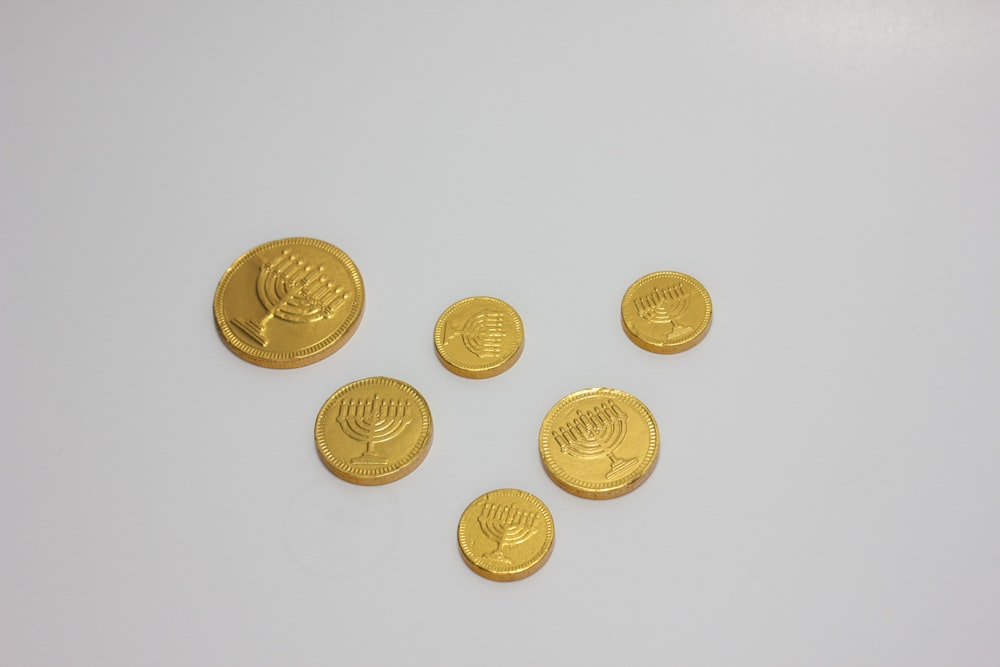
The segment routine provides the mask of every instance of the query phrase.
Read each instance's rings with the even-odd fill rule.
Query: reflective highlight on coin
[[[214,314],[219,333],[229,349],[248,362],[269,368],[292,368],[311,364],[328,356],[341,347],[355,333],[364,309],[364,289],[361,275],[352,260],[340,249],[326,242],[309,238],[288,238],[263,244],[252,249],[236,260],[224,273],[217,287],[214,302]]]
[[[495,581],[510,581],[525,578],[540,569],[549,558],[555,539],[554,521],[550,512],[541,500],[527,492],[510,488],[491,491],[474,500],[463,513],[458,523],[458,543],[465,562],[477,574]]]
[[[372,377],[350,383],[336,391],[320,409],[315,426],[316,445],[322,461],[331,472],[344,480],[360,485],[377,485],[392,482],[412,472],[426,458],[432,439],[432,417],[426,402],[419,392],[407,383],[389,377]]]
[[[624,331],[635,344],[648,351],[664,354],[685,351],[697,345],[707,334],[712,320],[712,303],[708,292],[697,280],[683,273],[667,271],[648,274],[632,284],[625,293],[621,306],[621,320]]]
[[[591,388],[575,392],[561,399],[544,417],[539,436],[539,448],[544,468],[552,480],[566,491],[585,498],[606,499],[626,494],[639,486],[653,470],[659,453],[659,434],[656,422],[648,408],[634,396],[619,390],[608,388]]]
[[[434,332],[434,344],[439,359],[446,368],[456,374],[467,378],[480,379],[496,376],[514,365],[522,353],[524,340],[523,324],[519,315],[509,304],[497,298],[482,296],[465,298],[447,308],[438,319]]]

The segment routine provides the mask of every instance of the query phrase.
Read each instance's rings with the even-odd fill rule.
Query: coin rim
[[[358,485],[375,486],[394,482],[408,475],[421,464],[429,452],[433,439],[433,420],[428,404],[422,395],[411,385],[398,379],[385,376],[374,376],[353,381],[337,389],[324,403],[317,414],[314,431],[316,448],[322,462],[329,471],[341,479]],[[411,393],[420,408],[423,438],[418,437],[418,441],[401,460],[392,466],[390,470],[371,476],[362,476],[338,466],[334,456],[329,448],[325,432],[330,407],[340,395],[347,393],[360,386],[375,384],[386,385],[396,383],[406,393]]]
[[[465,563],[475,573],[489,580],[504,582],[523,579],[535,573],[549,561],[555,542],[555,528],[554,519],[550,510],[541,499],[529,492],[514,488],[500,488],[482,494],[468,504],[458,520],[457,534],[459,549]],[[507,571],[499,572],[490,569],[478,562],[468,543],[465,518],[475,505],[493,494],[512,494],[525,499],[538,507],[545,517],[546,527],[546,534],[539,556],[524,566]]]
[[[262,367],[279,369],[303,367],[326,358],[338,350],[353,336],[360,324],[365,306],[365,296],[363,280],[359,271],[351,258],[341,249],[325,241],[307,237],[291,237],[260,244],[244,253],[226,269],[218,284],[213,303],[213,311],[218,332],[228,349],[243,360]],[[337,330],[322,340],[298,351],[274,353],[248,345],[234,334],[225,316],[224,305],[226,290],[235,272],[253,258],[269,249],[289,245],[303,245],[317,248],[330,254],[344,266],[353,280],[355,297],[347,317]]]
[[[440,362],[451,372],[462,377],[473,379],[484,379],[496,376],[508,370],[515,365],[523,352],[525,339],[523,321],[517,311],[508,303],[498,298],[489,296],[472,296],[457,301],[443,311],[436,322],[433,335],[435,351]],[[462,367],[447,358],[442,350],[444,329],[450,315],[454,312],[468,303],[475,301],[486,301],[493,302],[510,311],[514,318],[517,333],[519,338],[517,347],[508,357],[498,362],[487,364],[481,367]]]
[[[654,416],[647,406],[633,395],[618,389],[606,387],[593,387],[574,392],[563,397],[547,412],[541,424],[539,434],[539,452],[546,473],[559,487],[574,495],[585,498],[598,500],[614,498],[630,493],[646,481],[658,463],[660,443],[659,428]],[[560,478],[555,469],[562,470],[553,458],[546,434],[550,429],[555,414],[561,412],[565,407],[582,398],[596,395],[605,395],[617,398],[628,404],[645,417],[652,433],[652,442],[636,471],[615,482],[600,485],[573,477],[564,472],[566,479]],[[599,485],[605,488],[592,488]]]
[[[681,352],[691,349],[703,340],[711,327],[713,316],[713,310],[711,298],[707,290],[698,280],[687,274],[675,271],[660,271],[647,274],[633,282],[623,295],[620,309],[622,327],[629,339],[642,349],[659,354],[672,354]],[[626,315],[626,305],[629,300],[642,285],[664,277],[672,277],[689,282],[703,296],[706,306],[705,316],[694,334],[688,339],[675,343],[658,344],[642,338],[630,329]]]

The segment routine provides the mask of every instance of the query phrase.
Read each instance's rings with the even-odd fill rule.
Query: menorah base
[[[618,475],[624,471],[629,469],[638,464],[638,460],[634,458],[626,459],[613,458],[611,462],[611,469],[605,476],[606,480]]]
[[[504,555],[504,554],[501,550],[497,549],[496,551],[486,553],[482,555],[482,557],[491,560],[500,562],[508,565],[512,564],[511,559]]]
[[[676,322],[674,328],[668,336],[666,340],[670,341],[687,337],[694,331],[693,327],[685,325],[677,325]]]
[[[388,460],[373,453],[366,452],[360,456],[356,457],[351,460],[351,463],[355,465],[384,465],[388,463]]]
[[[268,346],[268,340],[264,334],[264,328],[256,322],[244,320],[233,320],[231,324],[249,337],[255,342],[262,347]]]

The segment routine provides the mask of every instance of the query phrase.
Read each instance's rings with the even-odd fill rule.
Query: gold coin
[[[520,316],[511,306],[498,298],[478,296],[464,299],[448,307],[438,319],[434,332],[434,342],[437,355],[444,366],[453,373],[467,378],[480,379],[496,376],[514,365],[522,353],[524,340],[523,326]]]
[[[499,489],[485,494],[473,501],[463,513],[458,523],[458,543],[466,564],[477,574],[495,581],[510,581],[525,578],[540,569],[549,558],[555,537],[554,523],[551,513],[541,500],[529,493],[515,489]]]
[[[361,276],[352,260],[342,251],[329,243],[309,238],[288,238],[259,245],[238,258],[222,276],[215,293],[214,312],[217,326],[223,340],[230,350],[243,359],[256,365],[273,368],[300,367],[323,359],[341,347],[357,329],[364,307],[364,290]]]
[[[677,272],[659,272],[646,275],[632,284],[625,293],[621,306],[621,321],[626,334],[639,347],[652,352],[664,354],[685,351],[697,345],[708,332],[712,317],[712,306],[709,293],[699,282],[690,276]]]
[[[611,388],[591,388],[575,392],[561,399],[548,413],[543,421],[539,437],[539,448],[545,470],[555,483],[570,493],[586,498],[601,499],[616,497],[634,490],[648,477],[655,465],[659,449],[659,435],[655,419],[644,404],[628,393]]]
[[[432,418],[427,403],[417,390],[405,382],[386,377],[372,377],[350,383],[336,391],[324,404],[318,414],[315,426],[316,445],[323,462],[332,473],[349,482],[364,485],[377,485],[392,482],[412,472],[426,458],[432,439]]]

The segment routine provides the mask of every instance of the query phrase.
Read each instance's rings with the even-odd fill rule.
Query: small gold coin
[[[659,272],[646,275],[635,282],[626,291],[621,304],[621,321],[625,332],[636,345],[648,351],[664,354],[685,351],[697,345],[707,334],[712,320],[712,306],[709,294],[699,281],[685,274],[677,272]]]
[[[377,485],[392,482],[412,472],[426,458],[432,439],[432,418],[427,403],[417,390],[405,382],[386,377],[372,377],[350,383],[336,391],[324,404],[318,414],[315,426],[315,440],[321,460],[333,474],[354,484]]]
[[[608,388],[591,388],[575,392],[561,399],[548,413],[543,421],[539,436],[539,448],[545,470],[554,482],[568,492],[585,498],[604,499],[616,497],[634,490],[648,477],[655,465],[659,449],[659,436],[656,422],[648,408],[633,396],[625,392]]]
[[[458,523],[458,543],[466,564],[477,574],[495,581],[510,581],[525,578],[540,569],[549,558],[555,537],[554,523],[551,513],[541,500],[529,493],[515,489],[499,489],[485,494],[473,501],[463,513]]]
[[[238,258],[223,274],[215,293],[214,312],[217,326],[223,340],[232,352],[250,363],[271,368],[289,368],[305,366],[325,358],[341,347],[357,329],[364,307],[364,290],[361,276],[352,260],[342,251],[329,243],[309,238],[288,238],[259,245]]]
[[[496,376],[514,365],[522,353],[524,340],[523,324],[517,312],[504,301],[492,297],[478,296],[464,299],[448,307],[439,318],[434,330],[434,342],[437,355],[444,366],[453,373],[467,378],[480,379]]]

